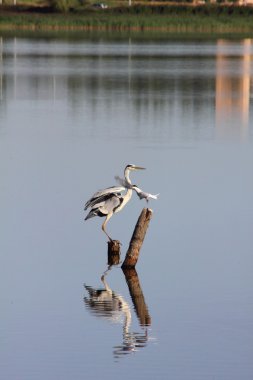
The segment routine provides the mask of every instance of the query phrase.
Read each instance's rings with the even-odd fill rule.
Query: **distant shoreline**
[[[6,7],[0,6],[0,31],[12,31],[16,30],[39,31],[138,31],[173,33],[186,33],[190,32],[195,33],[248,33],[253,34],[253,8],[249,7],[208,5],[195,7],[189,6],[136,6],[130,7],[112,8],[104,10],[84,10],[71,12],[62,14],[62,13],[51,12],[49,8]]]

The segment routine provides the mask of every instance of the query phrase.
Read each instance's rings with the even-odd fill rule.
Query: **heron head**
[[[136,170],[145,170],[146,168],[131,164],[130,164],[126,166],[125,170],[135,171]]]
[[[138,166],[130,164],[126,166],[125,171],[124,170],[125,179],[127,182],[127,183],[131,184],[131,181],[129,177],[130,171],[141,170],[145,169],[145,168]]]

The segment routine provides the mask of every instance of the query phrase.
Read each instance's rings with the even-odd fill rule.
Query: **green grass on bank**
[[[14,10],[0,8],[0,30],[13,30],[17,29],[38,30],[122,30],[156,30],[168,32],[212,32],[221,33],[238,32],[242,33],[253,32],[253,7],[219,6],[163,6],[159,6],[142,6],[120,7],[96,11],[89,9],[82,9],[73,11],[66,14],[56,13],[50,12],[50,9],[43,10],[22,8]]]

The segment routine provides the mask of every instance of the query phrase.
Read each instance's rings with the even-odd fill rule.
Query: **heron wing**
[[[111,199],[109,198],[115,194],[104,194],[106,195],[101,195],[101,196],[90,200],[88,205],[86,206],[85,207],[85,211],[89,206],[90,208],[99,207],[101,203],[102,204],[109,199]]]
[[[91,209],[89,213],[86,217],[85,220],[86,220],[94,216],[105,216],[111,213],[119,207],[123,200],[123,198],[118,196],[115,194],[111,194],[106,198],[105,196],[103,200],[97,202],[91,206]]]
[[[118,176],[116,176],[114,177],[117,182],[121,185],[126,188],[132,188],[132,186],[127,180],[122,178]]]
[[[116,195],[112,194],[112,196],[105,201],[101,203],[103,203],[103,204],[99,206],[99,210],[104,214],[108,214],[112,212],[118,208],[122,202],[122,198]]]
[[[93,207],[95,204],[110,198],[111,195],[121,195],[122,192],[126,190],[127,189],[123,186],[115,186],[100,190],[93,195],[86,203],[85,206],[85,210],[89,207]]]
[[[160,194],[151,194],[143,191],[135,185],[133,188],[136,192],[140,199],[146,198],[145,199],[147,200],[148,198],[157,199],[159,195]]]
[[[93,195],[93,197],[99,197],[99,196],[111,193],[111,194],[120,193],[124,191],[125,189],[125,187],[123,186],[113,186],[102,190],[100,190]]]
[[[157,194],[149,194],[149,197],[153,199],[157,200],[159,195],[161,194],[159,193]]]
[[[135,185],[133,188],[137,194],[140,199],[141,199],[145,198],[147,193],[143,192],[140,188]]]
[[[148,194],[141,191],[139,192],[137,192],[137,194],[140,199],[147,198],[148,198]]]

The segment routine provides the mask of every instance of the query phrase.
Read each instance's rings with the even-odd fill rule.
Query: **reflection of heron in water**
[[[84,286],[88,293],[89,297],[84,297],[84,301],[86,306],[90,310],[92,314],[96,316],[105,318],[111,322],[120,322],[123,315],[125,318],[125,325],[128,326],[131,322],[131,312],[128,303],[119,295],[112,291],[105,280],[105,274],[100,278],[104,285],[104,288],[100,288],[96,289],[89,286],[85,285]]]
[[[144,333],[129,332],[132,319],[131,309],[129,305],[122,296],[113,291],[108,285],[105,279],[106,272],[101,278],[105,288],[94,288],[90,286],[84,285],[85,288],[88,293],[88,297],[84,297],[84,302],[87,309],[94,315],[105,319],[113,323],[119,323],[123,324],[123,341],[122,345],[116,346],[114,352],[115,359],[124,354],[129,353],[137,350],[137,348],[146,346],[148,338],[146,328]]]

